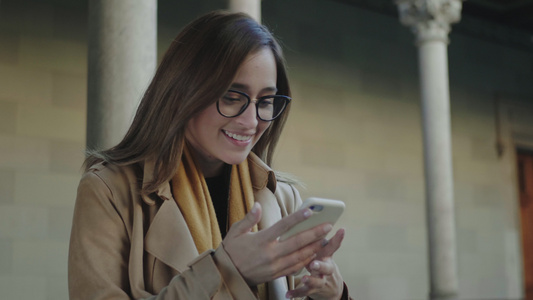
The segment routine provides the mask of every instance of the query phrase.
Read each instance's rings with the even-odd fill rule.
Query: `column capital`
[[[461,18],[462,0],[395,0],[400,16],[400,20],[402,24],[411,28],[416,35],[418,43],[433,40],[439,40],[447,43],[450,30],[450,24],[458,22]]]

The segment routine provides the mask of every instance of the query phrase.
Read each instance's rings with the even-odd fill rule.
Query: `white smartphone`
[[[329,223],[333,226],[344,211],[345,205],[342,201],[311,197],[302,202],[300,209],[307,208],[311,209],[312,215],[303,221],[290,228],[290,229],[280,236],[279,240],[282,241],[292,236],[293,235],[324,223]]]

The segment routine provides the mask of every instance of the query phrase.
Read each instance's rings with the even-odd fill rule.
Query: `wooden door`
[[[517,153],[518,163],[520,198],[521,223],[523,259],[524,278],[525,292],[525,300],[533,300],[533,153],[521,152]]]

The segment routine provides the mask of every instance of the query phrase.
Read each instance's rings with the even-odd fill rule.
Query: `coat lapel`
[[[180,272],[180,273],[187,269],[187,264],[199,255],[198,254],[193,240],[183,216],[174,199],[171,192],[170,184],[167,182],[159,187],[157,191],[150,196],[146,195],[142,196],[144,202],[151,206],[156,205],[156,198],[163,199],[162,203],[152,220],[145,236],[145,250],[164,263]],[[147,160],[143,166],[143,186],[152,181],[153,177],[155,164],[153,160]]]
[[[185,271],[189,262],[199,255],[197,251],[193,240],[186,223],[174,199],[164,200],[149,228],[145,237],[145,245],[146,251],[164,263],[181,272]]]

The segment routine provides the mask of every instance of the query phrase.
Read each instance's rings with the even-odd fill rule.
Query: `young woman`
[[[310,210],[297,210],[301,201],[298,193],[287,180],[277,177],[269,166],[277,142],[290,108],[290,89],[280,48],[268,30],[245,15],[220,12],[213,12],[194,21],[181,32],[169,48],[141,102],[129,131],[119,145],[104,151],[91,153],[85,161],[86,171],[80,182],[75,208],[69,254],[69,291],[71,299],[278,299],[308,296],[313,299],[349,299],[348,292],[332,256],[339,247],[345,232],[341,229],[328,242],[325,237],[332,227],[328,224],[323,224],[283,241],[277,240],[281,234],[310,215]],[[306,275],[297,278],[290,276],[303,268],[307,269]]]

